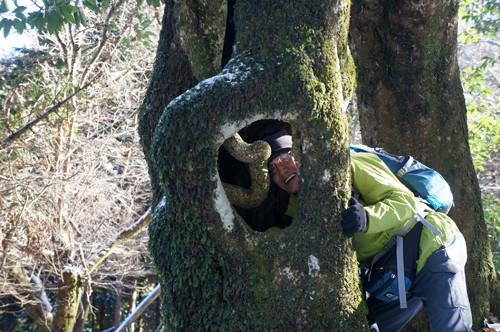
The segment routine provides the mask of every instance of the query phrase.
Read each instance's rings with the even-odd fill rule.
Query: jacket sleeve
[[[369,219],[368,226],[364,233],[371,234],[387,231],[394,228],[396,232],[404,223],[413,216],[417,210],[417,203],[412,192],[404,186],[377,156],[369,153],[361,153],[351,152],[351,174],[352,184],[354,188],[360,195],[360,203],[363,204]]]

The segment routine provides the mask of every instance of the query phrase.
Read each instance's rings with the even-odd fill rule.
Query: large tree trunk
[[[164,19],[161,43],[155,68],[155,72],[141,114],[141,136],[151,170],[152,182],[158,184],[157,198],[165,197],[157,206],[150,227],[150,247],[161,277],[163,308],[168,328],[175,330],[215,329],[220,330],[364,330],[366,323],[358,284],[357,267],[350,244],[340,233],[337,218],[351,190],[346,186],[348,175],[348,134],[344,110],[353,88],[353,66],[347,47],[349,3],[338,1],[241,1],[235,4],[236,51],[222,73],[205,80],[170,102],[152,134],[159,115],[157,106],[166,102],[165,95],[175,96],[173,86],[162,86],[160,81],[174,82],[179,76],[182,87],[188,87],[190,79],[180,72],[176,63],[185,64],[186,57],[178,46],[188,46],[193,33],[183,22],[186,8],[178,8],[182,42],[176,45],[174,15]],[[217,164],[220,147],[225,141],[250,125],[264,119],[286,121],[292,128],[303,180],[297,216],[291,226],[283,230],[274,228],[264,232],[254,232],[229,203],[221,182]],[[207,61],[194,61],[197,50],[187,49],[192,70],[200,79],[205,78]],[[218,26],[207,25],[205,12],[199,20],[201,44],[212,37],[202,31],[225,31]],[[189,13],[196,13],[198,8],[188,8]],[[169,75],[163,70],[171,68]]]
[[[457,61],[457,18],[458,2],[448,1],[422,0],[417,2],[401,1],[370,1],[354,0],[351,14],[351,46],[357,67],[358,83],[358,100],[362,135],[365,144],[384,147],[391,152],[402,154],[410,154],[442,173],[449,182],[455,197],[455,206],[450,213],[463,233],[468,243],[468,263],[466,269],[469,295],[476,327],[489,311],[491,288],[499,286],[492,263],[481,203],[479,187],[473,166],[469,147],[465,105]]]

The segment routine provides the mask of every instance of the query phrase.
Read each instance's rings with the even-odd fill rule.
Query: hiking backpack
[[[424,200],[430,207],[436,211],[447,214],[453,205],[453,196],[449,186],[445,179],[436,171],[428,167],[410,156],[399,156],[388,153],[381,148],[373,148],[363,145],[351,145],[350,150],[358,152],[362,152],[371,153],[377,155],[398,179],[406,186],[417,196]]]
[[[414,217],[409,220],[399,232],[391,238],[382,251],[374,256],[369,269],[364,269],[366,273],[367,287],[366,291],[380,300],[388,302],[399,299],[401,308],[407,308],[406,294],[411,286],[413,279],[405,274],[403,242],[406,233],[414,224],[419,222],[437,236],[441,233],[425,219],[427,206],[436,211],[447,214],[453,205],[453,197],[449,185],[439,173],[416,160],[410,156],[398,156],[386,152],[381,148],[373,148],[362,145],[351,145],[350,150],[358,152],[371,153],[377,155],[398,179],[416,195],[422,203]],[[391,253],[397,264],[390,267],[384,266],[377,268],[377,263]],[[417,246],[419,241],[418,236]]]

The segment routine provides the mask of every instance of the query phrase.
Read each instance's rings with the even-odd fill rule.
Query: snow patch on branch
[[[53,307],[43,285],[42,281],[39,277],[35,275],[31,275],[31,282],[36,285],[35,286],[38,292],[40,301],[41,301],[43,306],[46,310],[46,312],[47,316],[51,318],[53,317],[52,313]],[[27,277],[29,275],[26,270]]]
[[[68,273],[73,274],[71,275],[79,276],[83,275],[83,271],[78,267],[72,266],[64,266],[63,270],[62,271],[63,274]]]
[[[280,276],[283,277],[287,278],[289,280],[293,283],[296,284],[298,280],[298,278],[294,272],[289,268],[291,267],[284,267],[279,273]]]
[[[267,119],[277,119],[285,121],[290,121],[294,120],[298,117],[298,113],[288,113],[284,115],[282,111],[278,110],[273,111],[275,112],[265,113],[260,113],[242,120],[233,122],[225,123],[221,126],[219,130],[221,135],[217,144],[221,145],[225,140],[233,136],[237,133],[243,128],[257,121]]]
[[[220,133],[222,134],[221,141],[217,143],[221,144],[227,139],[235,135],[238,131],[254,122],[261,120],[270,118],[268,114],[257,114],[252,117],[245,119],[241,121],[226,123],[222,125],[220,129]]]
[[[171,101],[168,107],[172,107],[179,102],[189,102],[193,97],[205,94],[208,90],[212,89],[215,84],[228,84],[230,87],[234,87],[240,84],[244,81],[253,77],[255,72],[263,71],[264,67],[260,64],[256,64],[253,66],[249,66],[240,60],[233,60],[239,62],[235,63],[228,63],[225,69],[218,74],[202,81],[193,87]]]

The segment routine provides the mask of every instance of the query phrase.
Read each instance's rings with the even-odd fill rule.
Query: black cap
[[[292,147],[292,137],[284,129],[272,135],[268,136],[263,139],[265,141],[270,145],[271,149],[271,155],[268,161],[268,163],[275,159],[279,155],[290,151]]]

